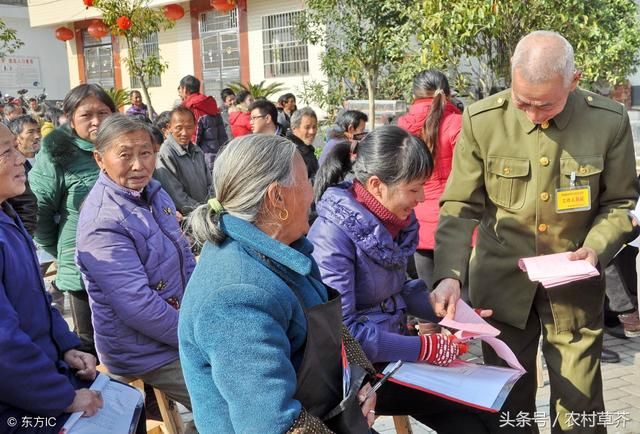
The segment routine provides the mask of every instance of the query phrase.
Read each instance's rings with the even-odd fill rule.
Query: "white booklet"
[[[140,414],[141,407],[144,402],[143,394],[137,389],[131,386],[111,380],[107,375],[99,373],[90,388],[101,392],[104,406],[92,417],[82,417],[83,412],[76,412],[71,415],[61,430],[59,434],[127,434],[135,430]]]
[[[456,360],[447,367],[436,366],[425,363],[405,362],[389,380],[393,382],[473,407],[492,412],[499,411],[516,381],[523,375],[524,371],[516,369],[476,364],[460,360]],[[385,375],[391,368],[393,363],[389,363],[383,372]]]

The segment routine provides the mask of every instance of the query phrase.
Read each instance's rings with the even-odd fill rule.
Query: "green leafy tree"
[[[283,83],[279,82],[275,82],[265,86],[265,80],[264,80],[257,84],[253,84],[250,82],[245,83],[237,82],[229,84],[229,88],[231,88],[236,94],[240,91],[244,90],[248,92],[255,98],[261,97],[268,98],[271,96],[283,91],[285,88]]]
[[[0,18],[0,59],[5,57],[5,56],[14,52],[25,44],[17,37],[16,30],[11,28],[7,27],[4,21]]]
[[[113,87],[109,89],[105,89],[105,92],[109,95],[116,106],[119,109],[123,107],[128,104],[131,104],[130,91],[129,89],[117,89]]]
[[[410,48],[411,35],[414,31],[414,22],[410,18],[411,10],[421,2],[410,0],[305,0],[306,14],[299,24],[298,33],[307,42],[323,45],[325,49],[321,57],[321,68],[329,79],[328,88],[339,88],[346,97],[361,95],[364,85],[369,102],[369,114],[371,129],[375,121],[375,100],[379,93],[379,79],[395,64],[402,64]]]
[[[167,69],[168,65],[160,56],[154,55],[143,56],[138,46],[147,38],[155,33],[172,28],[176,23],[166,18],[162,10],[149,8],[150,0],[94,0],[93,5],[101,12],[103,21],[115,35],[119,35],[125,38],[128,52],[127,56],[124,60],[130,74],[138,79],[141,85],[141,89],[151,114],[155,113],[148,90],[148,84],[151,77],[160,76]]]
[[[422,46],[422,65],[444,69],[467,81],[478,80],[477,86],[483,95],[488,95],[493,87],[506,87],[510,85],[510,58],[519,39],[531,31],[541,29],[557,31],[565,36],[574,47],[578,67],[583,73],[583,84],[588,87],[601,86],[612,86],[624,81],[627,76],[635,72],[640,44],[640,27],[637,4],[629,0],[546,0],[524,1],[496,0],[457,0],[453,2],[438,0],[425,0],[420,11],[415,12],[413,19],[422,24],[417,36]]]

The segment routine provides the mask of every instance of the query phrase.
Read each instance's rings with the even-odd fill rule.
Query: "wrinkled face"
[[[141,106],[142,102],[142,98],[140,93],[136,92],[132,94],[132,105],[136,106],[137,107]]]
[[[94,151],[94,156],[100,168],[105,171],[112,180],[121,186],[133,190],[140,191],[149,183],[155,168],[156,159],[154,151],[154,147],[152,139],[146,131],[142,130],[124,134],[117,138],[102,155]]]
[[[251,111],[250,116],[250,124],[252,128],[253,133],[270,133],[273,127],[273,123],[270,115],[261,113],[260,109],[256,108]]]
[[[224,104],[227,107],[229,107],[235,104],[235,96],[233,95],[228,95],[225,97]]]
[[[110,108],[96,97],[91,95],[82,100],[70,118],[70,124],[78,136],[83,139],[93,143],[97,135],[98,128],[105,119],[112,114]]]
[[[25,161],[25,157],[19,152],[16,140],[8,128],[0,123],[0,204],[8,199],[22,194],[25,190],[26,174],[24,165]]]
[[[400,219],[404,220],[410,216],[414,208],[425,199],[424,194],[423,185],[426,179],[420,178],[409,182],[403,182],[391,187],[383,183],[380,184],[380,189],[378,194],[374,194],[381,204],[388,210]]]
[[[38,124],[25,123],[22,130],[16,137],[16,139],[20,152],[27,158],[33,158],[40,148],[41,133]]]
[[[567,99],[571,91],[575,90],[578,81],[579,75],[575,74],[573,80],[569,85],[565,84],[564,77],[560,74],[545,82],[536,84],[530,83],[524,79],[517,68],[513,71],[512,78],[512,99],[516,107],[520,110],[524,111],[528,119],[535,124],[541,124],[552,119],[562,111],[566,105]]]
[[[178,144],[186,148],[188,146],[195,131],[195,124],[193,116],[187,113],[176,112],[172,115],[169,127],[172,135]]]
[[[288,219],[283,223],[285,234],[282,241],[288,244],[290,244],[309,232],[309,212],[313,198],[313,189],[308,177],[307,167],[300,153],[296,152],[294,156],[292,172],[293,171],[294,182],[292,186],[288,187],[282,187],[282,191],[285,209],[288,211]]]
[[[317,132],[317,121],[314,117],[308,116],[303,116],[299,127],[292,129],[293,134],[304,142],[305,144],[310,145],[312,144],[316,136]]]

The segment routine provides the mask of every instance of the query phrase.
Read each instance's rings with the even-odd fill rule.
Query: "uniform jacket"
[[[56,309],[51,307],[49,297],[45,290],[33,242],[14,212],[7,204],[3,204],[0,213],[0,331],[0,370],[2,377],[0,384],[0,422],[4,431],[7,417],[16,417],[19,423],[23,415],[31,415],[59,417],[75,398],[74,376],[62,359],[65,352],[80,345],[79,339],[69,329],[67,324]]]
[[[324,283],[342,294],[343,320],[352,335],[358,340],[371,362],[382,362],[396,360],[416,361],[421,347],[419,338],[412,336],[404,336],[406,329],[406,312],[429,320],[433,315],[427,293],[426,286],[422,280],[407,280],[406,275],[407,260],[415,251],[417,243],[418,225],[414,217],[411,225],[400,232],[396,241],[376,217],[354,198],[350,181],[328,189],[317,204],[318,217],[311,228],[308,236],[314,247],[313,256],[318,264]]]
[[[315,155],[315,149],[313,145],[308,145],[305,143],[291,132],[288,132],[286,137],[295,144],[297,149],[300,153],[306,165],[309,179],[312,180],[314,179],[319,167],[317,159]]]
[[[93,157],[93,144],[80,138],[65,124],[52,132],[43,139],[41,149],[36,155],[35,165],[29,173],[29,183],[38,201],[38,218],[34,239],[43,249],[57,259],[56,286],[62,290],[84,290],[80,273],[74,262],[76,230],[80,207],[85,197],[93,186],[98,176],[99,169]]]
[[[618,102],[578,89],[569,95],[565,108],[546,125],[535,125],[512,103],[510,89],[469,106],[463,116],[463,130],[456,147],[451,177],[443,197],[436,242],[434,282],[446,277],[461,278],[467,269],[471,231],[479,223],[477,245],[469,266],[471,301],[475,306],[494,309],[493,319],[521,328],[525,327],[537,286],[517,266],[518,258],[575,250],[584,245],[595,250],[603,270],[621,246],[631,227],[628,210],[633,209],[638,196],[632,135],[627,113]],[[547,290],[558,332],[573,330],[592,323],[600,314],[603,304],[603,283],[597,278]],[[558,214],[555,210],[556,188],[569,186],[572,172],[576,175],[576,185],[591,187],[591,210]]]
[[[184,106],[191,110],[194,115],[196,123],[196,130],[192,138],[192,142],[199,146],[203,150],[209,168],[212,168],[216,156],[221,146],[225,144],[228,139],[223,120],[218,109],[216,101],[210,96],[206,96],[200,93],[196,93],[188,96],[184,101]]]
[[[96,347],[100,359],[112,373],[123,375],[139,375],[153,370],[178,359],[178,342],[177,337],[178,309],[186,284],[196,264],[188,243],[182,233],[175,216],[175,206],[158,181],[152,179],[142,193],[119,186],[102,172],[95,185],[85,200],[78,223],[77,252],[76,261],[82,273],[90,300]]]
[[[208,198],[212,180],[211,172],[207,165],[203,151],[198,147],[190,143],[186,149],[176,142],[172,135],[168,135],[157,155],[157,162],[154,176],[158,179],[173,201],[176,207],[185,216],[199,205],[204,203]]]
[[[229,122],[234,139],[235,138],[252,133],[252,128],[250,122],[250,113],[241,111],[234,111],[229,113]]]
[[[291,427],[301,411],[301,403],[293,398],[296,388],[296,370],[301,361],[306,340],[307,326],[303,309],[328,301],[327,293],[319,278],[318,268],[311,256],[312,245],[303,237],[289,247],[271,238],[252,224],[224,214],[222,227],[228,238],[219,246],[206,243],[184,296],[179,322],[180,358],[187,386],[192,400],[194,418],[200,433],[284,433]],[[269,258],[286,278],[287,282],[265,265],[261,256]]]
[[[423,186],[425,198],[414,210],[420,226],[419,235],[418,249],[422,250],[426,249],[433,250],[435,246],[435,234],[438,221],[440,197],[444,191],[452,166],[453,152],[455,144],[461,129],[462,117],[460,110],[448,101],[440,122],[433,171]],[[408,113],[398,119],[398,126],[406,130],[416,137],[422,138],[424,124],[431,110],[432,98],[417,99],[409,109]]]

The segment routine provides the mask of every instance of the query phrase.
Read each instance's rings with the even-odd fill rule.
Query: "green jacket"
[[[574,250],[584,245],[596,250],[602,270],[610,262],[632,229],[628,213],[634,207],[638,196],[633,142],[627,113],[619,103],[578,88],[570,94],[564,110],[548,123],[547,129],[534,124],[511,102],[511,91],[507,90],[469,106],[463,117],[463,129],[455,150],[453,168],[446,190],[441,199],[440,219],[436,237],[434,282],[449,276],[463,281],[468,265],[470,297],[475,306],[494,309],[494,319],[521,328],[525,327],[537,286],[517,267],[520,258]],[[558,332],[572,330],[593,323],[603,308],[604,287],[602,279],[592,279],[547,290]],[[587,211],[556,213],[556,188],[569,186],[572,171],[576,174],[576,185],[589,185],[591,190],[591,209]],[[471,233],[479,225],[476,248],[472,253],[470,245]]]
[[[35,165],[29,173],[29,182],[38,202],[38,213],[37,226],[34,236],[36,243],[46,251],[57,258],[57,268],[56,285],[62,290],[84,290],[80,273],[74,262],[76,239],[76,231],[80,206],[93,186],[99,174],[99,169],[93,157],[93,144],[76,136],[67,125],[63,125],[52,132],[43,139],[40,152],[36,156]]]

